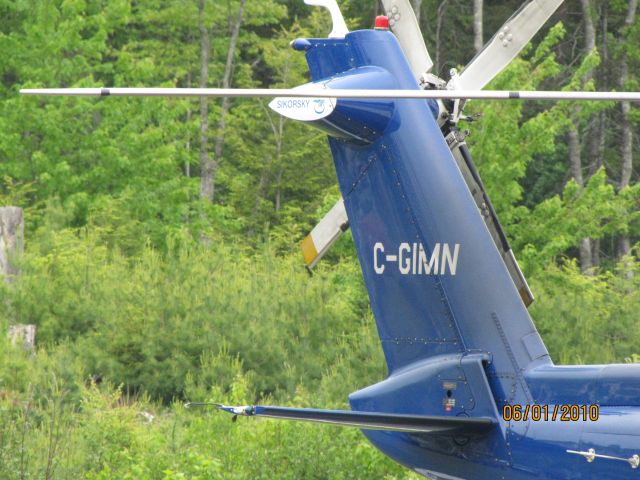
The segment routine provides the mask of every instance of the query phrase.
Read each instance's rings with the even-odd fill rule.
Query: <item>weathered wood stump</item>
[[[19,273],[13,262],[14,258],[22,253],[23,249],[24,230],[23,211],[20,207],[0,207],[0,273],[8,283],[11,283],[14,277]]]
[[[33,350],[35,346],[36,326],[29,324],[18,324],[9,326],[9,335],[12,345],[16,346],[20,346],[27,351]]]
[[[22,208],[16,207],[0,207],[0,275],[4,278],[7,283],[11,284],[19,272],[14,262],[15,258],[23,253],[24,237],[24,221]],[[33,350],[35,346],[36,325],[15,324],[9,326],[9,337],[13,345],[19,345],[26,350]]]

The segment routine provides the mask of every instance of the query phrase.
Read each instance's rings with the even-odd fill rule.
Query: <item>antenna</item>
[[[328,9],[331,15],[333,24],[333,28],[331,32],[328,36],[330,38],[344,38],[349,31],[343,17],[336,0],[304,0],[305,4],[312,6],[324,7]]]

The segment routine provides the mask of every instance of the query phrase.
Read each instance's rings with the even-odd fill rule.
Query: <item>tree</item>
[[[484,45],[483,34],[483,0],[474,0],[473,11],[473,22],[474,44],[474,48],[477,54],[481,50]]]
[[[212,203],[215,196],[215,177],[222,158],[225,130],[226,117],[231,105],[230,97],[223,97],[221,104],[217,126],[217,132],[214,144],[214,155],[212,160],[209,159],[207,146],[208,134],[208,113],[207,98],[201,97],[201,151],[200,155],[201,165],[201,176],[200,197]],[[230,35],[221,88],[230,88],[231,84],[234,60],[241,26],[243,22],[246,0],[240,0],[236,17],[230,24]],[[200,85],[202,89],[207,83],[208,73],[209,50],[210,46],[208,30],[204,25],[204,0],[200,0],[200,9],[202,21],[200,29],[202,37],[201,56],[202,60]]]
[[[631,107],[630,102],[621,102],[621,116],[620,120],[622,133],[620,150],[622,159],[622,164],[619,184],[618,185],[619,190],[629,187],[632,172],[633,150],[633,131],[630,118],[630,113]],[[627,85],[629,71],[627,56],[624,51],[620,60],[620,70],[618,82],[621,89],[625,89]],[[627,13],[624,22],[623,32],[629,31],[634,22],[638,4],[638,0],[630,0],[628,6]],[[628,256],[631,250],[631,243],[628,235],[624,234],[620,236],[619,245],[619,256],[622,257]]]

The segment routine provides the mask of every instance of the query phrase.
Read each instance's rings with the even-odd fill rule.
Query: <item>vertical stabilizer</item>
[[[428,100],[361,100],[339,99],[332,114],[313,123],[327,131],[340,186],[391,377],[437,356],[449,359],[469,355],[481,355],[492,391],[498,403],[528,400],[529,394],[521,373],[533,363],[549,362],[548,355],[447,144],[434,118]],[[365,30],[349,33],[342,39],[311,39],[296,43],[305,49],[313,80],[327,88],[394,89],[419,89],[416,80],[394,36],[390,32]]]

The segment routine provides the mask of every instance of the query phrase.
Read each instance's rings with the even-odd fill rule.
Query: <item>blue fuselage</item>
[[[496,418],[497,426],[490,434],[478,437],[425,435],[394,432],[365,431],[365,435],[384,453],[412,469],[434,478],[502,479],[607,479],[640,478],[640,473],[627,460],[640,453],[640,365],[555,367],[517,291],[435,119],[433,102],[414,100],[339,100],[333,113],[315,124],[328,132],[339,182],[389,370],[389,378],[349,396],[353,410],[427,415],[482,416]],[[296,43],[306,54],[313,80],[330,88],[419,89],[396,38],[389,32],[367,30],[350,33],[343,39],[310,39]],[[529,410],[533,404],[547,415],[528,410],[527,419],[503,419],[504,408]],[[598,419],[571,419],[571,412],[595,413],[591,406],[598,409]],[[576,452],[589,452],[621,459],[596,458],[591,462]],[[569,417],[565,422],[559,414],[568,409]]]

